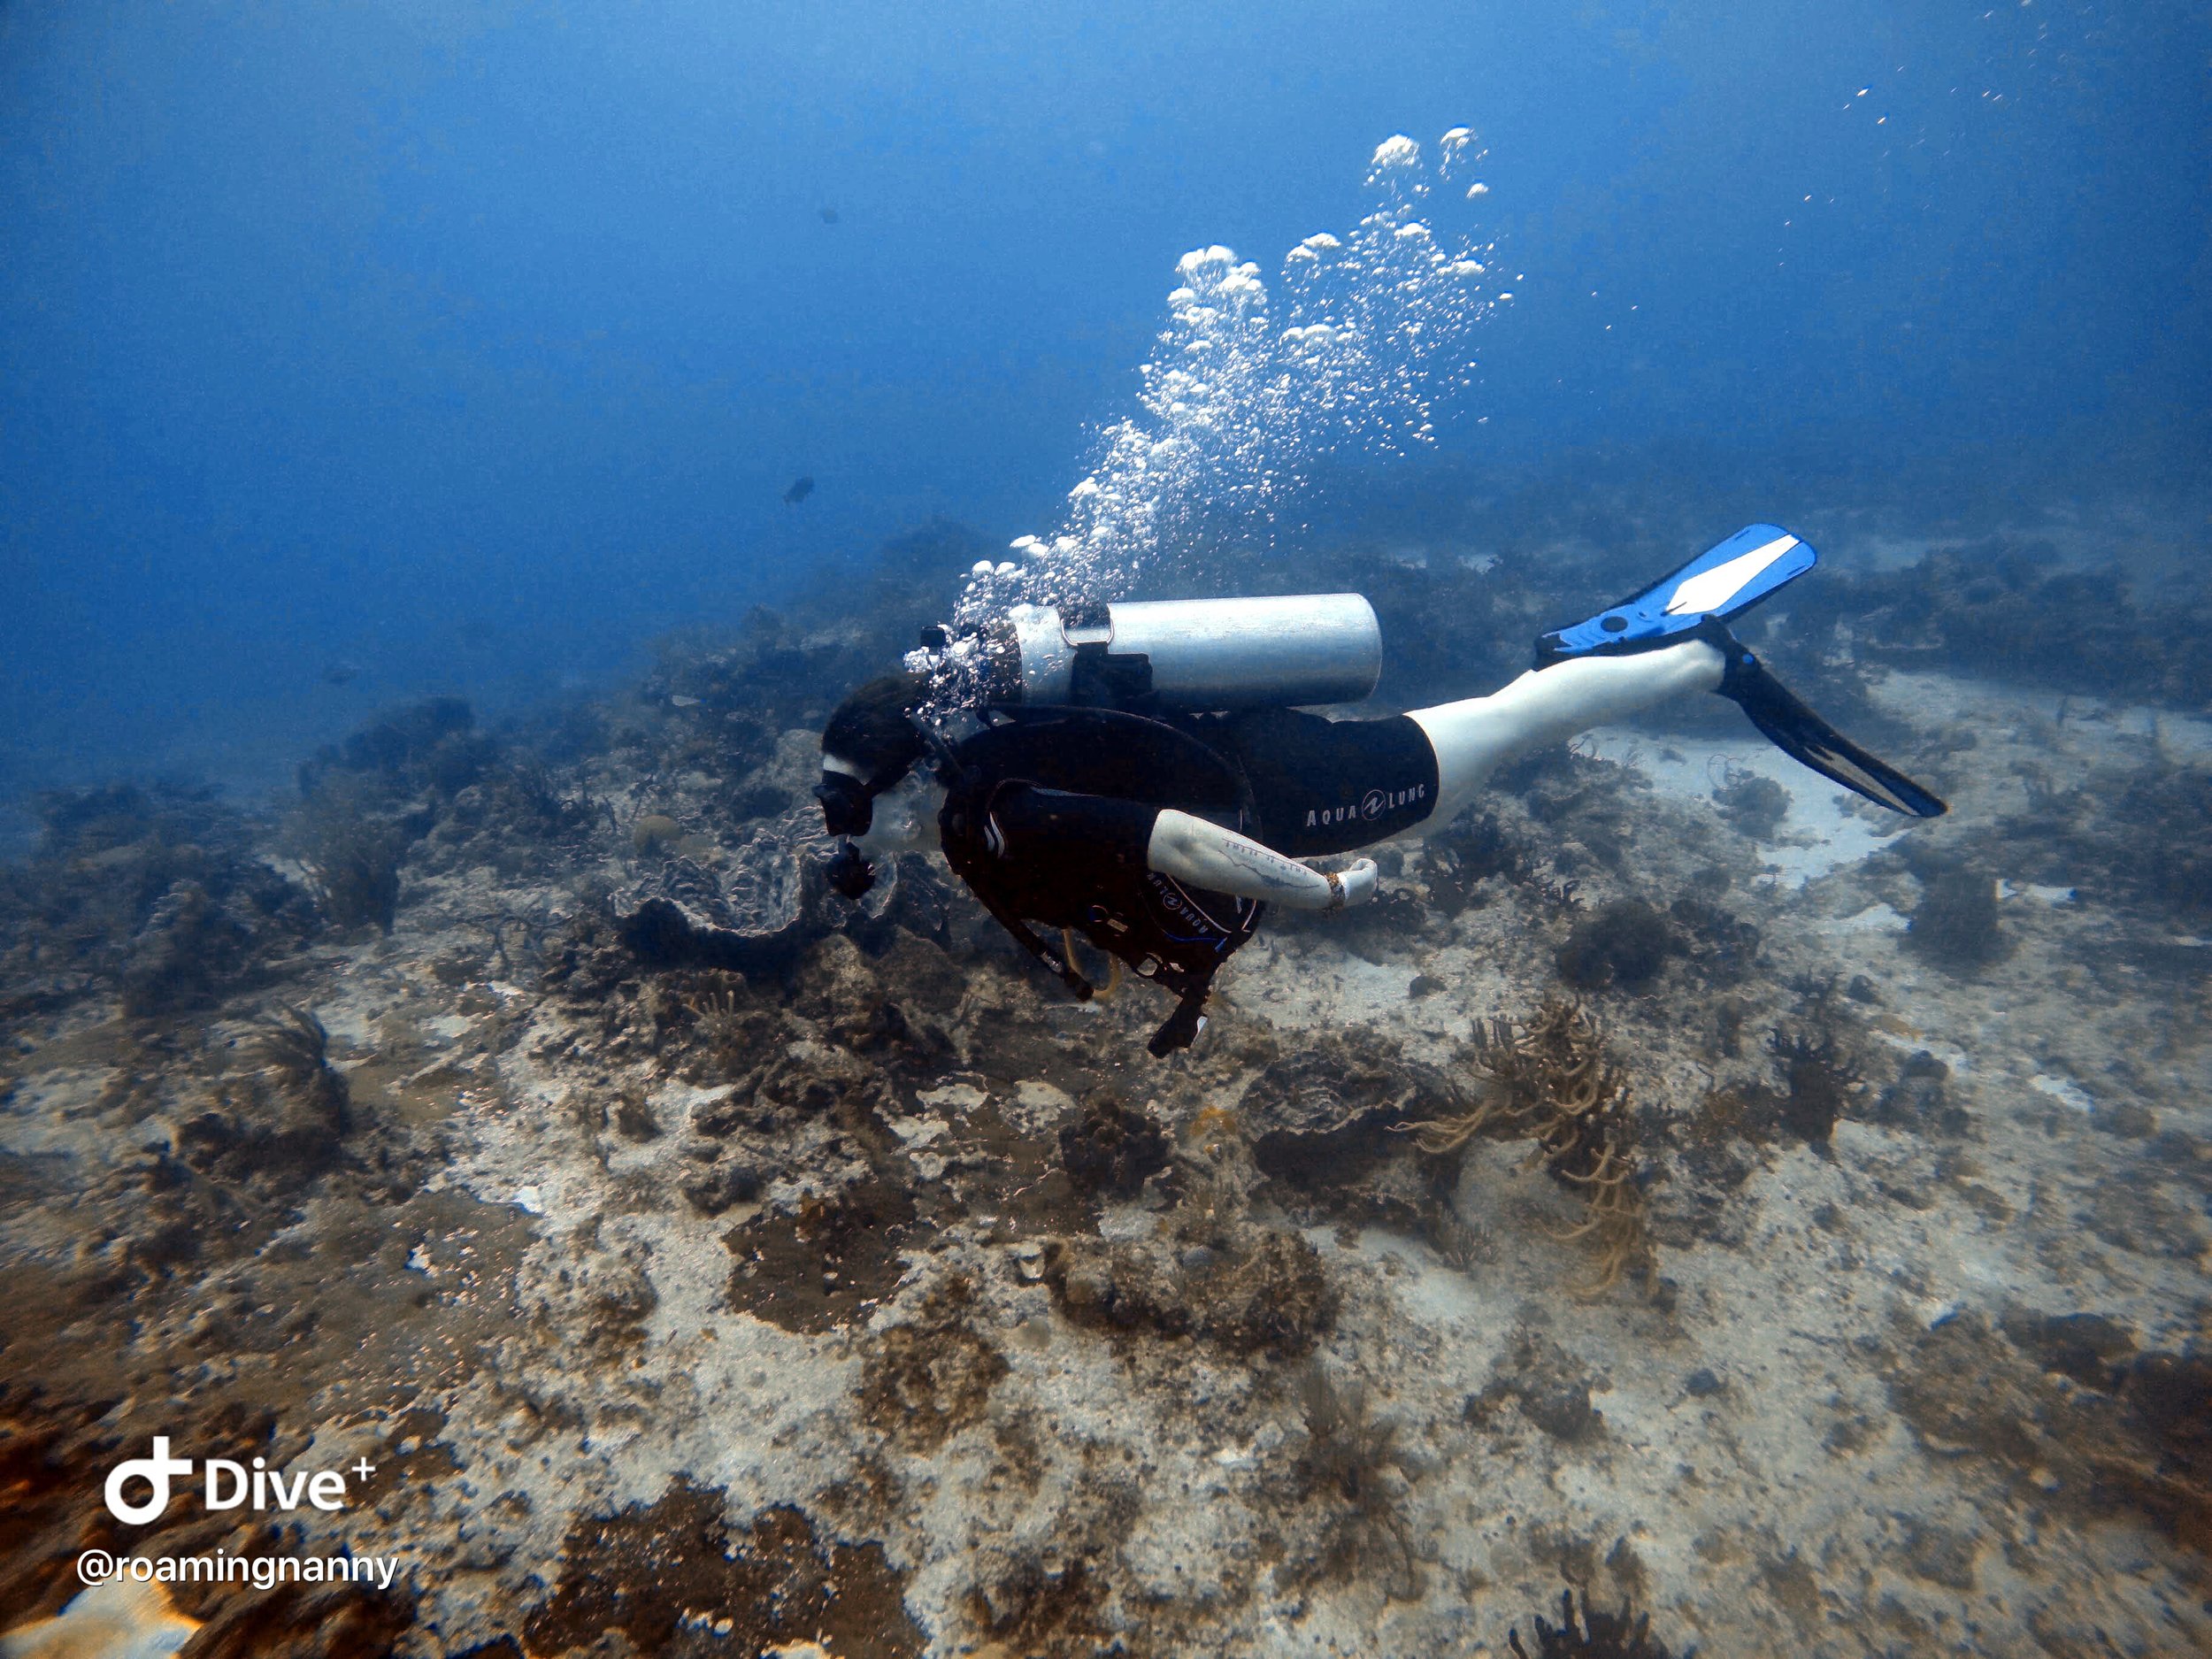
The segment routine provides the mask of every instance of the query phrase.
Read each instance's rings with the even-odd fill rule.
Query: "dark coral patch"
[[[607,1632],[620,1631],[635,1651],[668,1655],[757,1653],[774,1645],[813,1640],[846,1659],[906,1659],[923,1651],[923,1635],[904,1610],[902,1585],[877,1543],[849,1545],[819,1537],[808,1516],[795,1507],[778,1506],[764,1509],[748,1529],[733,1530],[726,1524],[724,1492],[679,1478],[657,1502],[576,1521],[565,1541],[563,1571],[554,1594],[528,1615],[522,1630],[527,1651],[544,1655],[597,1647]]]

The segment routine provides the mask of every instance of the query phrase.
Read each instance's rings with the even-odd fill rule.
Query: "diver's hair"
[[[853,692],[833,712],[824,729],[821,742],[824,752],[866,769],[872,777],[905,768],[923,754],[925,746],[910,717],[928,695],[928,680],[924,675],[910,672],[879,678]]]

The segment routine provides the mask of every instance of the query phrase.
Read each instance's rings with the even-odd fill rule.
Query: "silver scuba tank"
[[[1191,713],[1358,702],[1374,692],[1382,666],[1380,629],[1371,604],[1360,594],[1342,594],[1011,607],[994,633],[990,687],[997,699],[1030,704],[1122,704],[1146,697],[1154,707]]]

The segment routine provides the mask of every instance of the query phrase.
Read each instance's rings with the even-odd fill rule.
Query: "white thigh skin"
[[[1491,695],[1409,712],[1430,741],[1439,768],[1437,807],[1409,833],[1421,834],[1448,826],[1501,764],[1539,746],[1563,741],[1580,730],[1613,722],[1679,695],[1718,689],[1726,661],[1719,649],[1701,640],[1625,656],[1575,658],[1527,672]]]
[[[1170,808],[1159,812],[1148,845],[1147,862],[1150,870],[1211,891],[1272,902],[1292,910],[1325,910],[1365,901],[1374,891],[1378,872],[1372,860],[1359,859],[1334,879],[1241,834],[1205,819]]]

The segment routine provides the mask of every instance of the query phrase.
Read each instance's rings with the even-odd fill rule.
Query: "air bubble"
[[[1159,343],[1141,368],[1137,409],[1099,432],[1089,470],[1068,494],[1064,521],[1049,536],[1022,536],[1010,546],[1026,563],[979,561],[953,621],[972,627],[1014,600],[1043,603],[1113,597],[1133,590],[1225,512],[1262,534],[1316,457],[1341,451],[1394,452],[1433,442],[1433,400],[1471,381],[1468,334],[1509,295],[1486,296],[1479,285],[1496,245],[1445,233],[1420,211],[1430,184],[1419,144],[1397,134],[1374,150],[1368,175],[1373,205],[1350,233],[1309,234],[1286,253],[1275,282],[1219,243],[1193,249],[1178,259]],[[1481,158],[1471,127],[1454,127],[1438,142],[1436,173]]]

